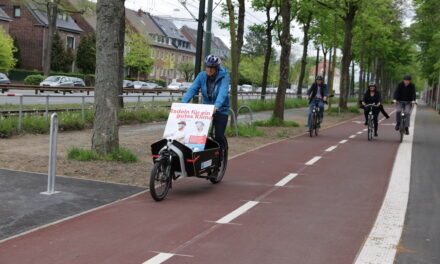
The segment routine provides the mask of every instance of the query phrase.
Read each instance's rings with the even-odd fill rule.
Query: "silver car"
[[[73,87],[74,85],[73,81],[69,78],[71,77],[61,76],[48,76],[44,81],[40,83],[40,86],[60,87]]]

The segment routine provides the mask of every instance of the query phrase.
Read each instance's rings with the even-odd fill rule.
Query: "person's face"
[[[180,130],[184,129],[185,125],[183,123],[179,123],[178,126],[179,131]]]
[[[407,86],[412,82],[409,80],[404,80],[404,85]]]
[[[197,130],[202,131],[203,129],[203,124],[199,123],[196,124]]]
[[[375,89],[375,86],[369,86],[369,90],[371,91],[375,91],[376,87]]]
[[[217,71],[217,68],[215,67],[211,67],[207,66],[206,69],[206,71],[207,75],[211,77],[216,75]]]
[[[320,85],[324,82],[323,81],[319,79],[320,80],[316,80],[316,82],[319,86]]]

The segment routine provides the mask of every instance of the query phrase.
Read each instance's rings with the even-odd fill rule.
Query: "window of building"
[[[13,17],[16,18],[20,18],[21,16],[21,10],[20,6],[14,6],[13,9]]]
[[[58,19],[65,21],[68,21],[68,15],[65,13],[61,13],[59,14],[58,15]]]
[[[67,46],[67,49],[70,50],[74,50],[75,48],[75,38],[71,36],[67,36],[66,42]]]

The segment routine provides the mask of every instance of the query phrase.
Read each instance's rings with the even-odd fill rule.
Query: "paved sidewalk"
[[[62,177],[56,177],[55,190],[61,192],[50,196],[39,193],[47,190],[47,175],[15,171],[0,169],[0,208],[0,240],[32,229],[112,202],[127,197],[144,190],[143,188],[125,185]]]

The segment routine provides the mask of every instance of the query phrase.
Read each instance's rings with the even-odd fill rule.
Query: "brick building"
[[[138,33],[142,35],[148,36],[151,49],[151,56],[154,60],[154,66],[149,78],[162,79],[169,83],[174,79],[178,81],[184,81],[183,77],[177,69],[178,65],[182,63],[189,62],[194,63],[195,59],[195,48],[179,31],[175,25],[170,21],[159,17],[153,16],[149,13],[139,10],[137,11],[126,9],[126,19],[129,25]]]
[[[230,49],[226,46],[222,40],[214,35],[212,35],[211,48],[211,54],[213,54],[219,57],[223,60],[227,60],[229,58],[230,54]],[[197,30],[189,27],[187,26],[183,26],[180,30],[183,35],[189,40],[194,47],[196,46],[197,38]],[[204,55],[204,50],[203,53]]]
[[[7,34],[9,31],[9,24],[11,20],[9,16],[6,13],[0,5],[0,27],[3,27],[4,30]]]
[[[21,67],[25,69],[36,70],[42,70],[43,64],[44,51],[47,41],[44,36],[47,30],[48,20],[45,11],[45,6],[36,4],[32,1],[24,3],[7,0],[0,0],[0,7],[12,20],[9,25],[9,34],[13,37],[17,39],[20,48],[22,61]],[[57,21],[57,30],[67,49],[71,49],[75,54],[80,40],[80,35],[84,32],[67,13],[59,13]]]

